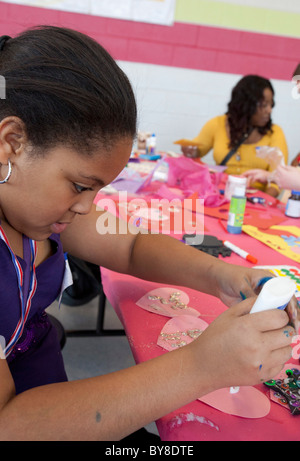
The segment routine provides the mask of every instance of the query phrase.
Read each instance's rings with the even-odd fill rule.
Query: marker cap
[[[249,254],[246,256],[246,260],[254,264],[256,264],[258,262],[257,258],[256,258],[253,256]]]

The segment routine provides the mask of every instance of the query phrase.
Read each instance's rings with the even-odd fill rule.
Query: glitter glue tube
[[[284,310],[287,305],[295,293],[297,288],[295,282],[290,279],[286,277],[273,277],[266,282],[263,286],[250,312],[250,313],[254,313],[272,309],[279,309]]]
[[[227,232],[234,234],[238,234],[242,232],[242,228],[246,203],[245,190],[240,187],[236,187],[234,194],[231,198],[229,211],[227,225]]]

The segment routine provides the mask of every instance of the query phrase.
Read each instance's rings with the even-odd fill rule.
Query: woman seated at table
[[[216,116],[205,124],[198,135],[193,140],[199,146],[182,147],[182,151],[185,156],[193,158],[205,156],[212,148],[215,164],[228,166],[225,173],[239,175],[250,169],[258,168],[264,170],[271,170],[268,162],[256,156],[256,147],[261,146],[279,147],[287,164],[288,152],[286,140],[283,131],[279,126],[272,123],[271,115],[274,104],[274,90],[269,80],[256,75],[247,75],[240,80],[233,89],[227,113],[223,115]],[[256,183],[251,186],[261,189],[275,197],[279,194],[279,186],[274,183],[266,184]],[[230,158],[225,159],[230,152]]]

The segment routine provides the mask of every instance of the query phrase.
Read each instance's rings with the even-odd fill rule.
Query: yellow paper
[[[196,142],[191,140],[185,139],[181,139],[179,140],[174,142],[174,144],[176,144],[187,147],[192,146],[194,147],[198,147],[199,145],[200,144]]]
[[[263,232],[254,226],[248,225],[243,225],[242,230],[249,235],[258,240],[287,257],[299,263],[300,263],[300,229],[295,226],[271,226],[270,229],[274,229],[281,230],[283,236],[285,231],[294,235],[294,245],[289,239],[289,244],[285,239],[278,235],[270,234],[266,232]]]

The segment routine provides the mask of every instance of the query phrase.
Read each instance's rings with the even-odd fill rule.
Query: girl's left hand
[[[267,278],[273,277],[273,274],[266,270],[248,268],[231,264],[227,264],[228,267],[221,272],[218,283],[219,293],[219,299],[228,306],[231,306],[239,302],[244,299],[258,295],[261,280]]]
[[[219,282],[219,297],[227,306],[231,306],[251,297],[258,295],[265,281],[274,276],[271,272],[261,269],[246,268],[241,266],[229,265],[230,267],[224,271],[222,271]],[[298,332],[300,324],[300,310],[298,302],[294,295],[286,309],[291,322],[297,332]]]

